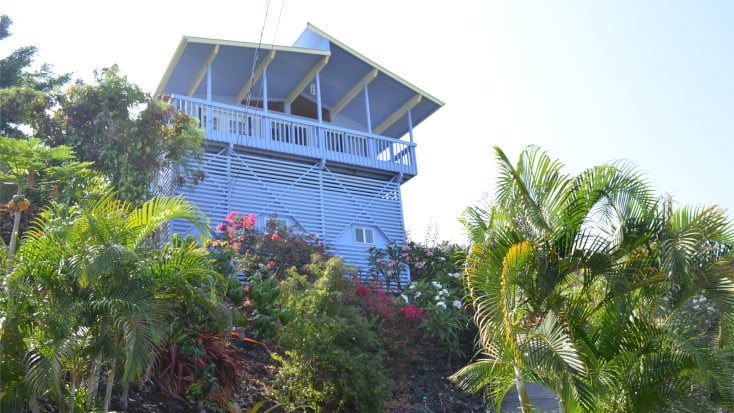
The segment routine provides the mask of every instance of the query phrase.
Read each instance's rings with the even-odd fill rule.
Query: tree
[[[26,401],[46,397],[73,412],[79,390],[84,390],[88,410],[97,394],[100,374],[107,373],[103,409],[108,409],[114,383],[121,383],[125,389],[128,382],[137,380],[153,360],[159,346],[166,338],[165,332],[171,323],[179,300],[189,303],[203,303],[202,308],[215,310],[214,293],[208,289],[218,276],[210,269],[206,250],[195,245],[178,243],[157,251],[151,244],[150,237],[170,219],[187,219],[206,233],[208,225],[200,211],[180,198],[155,198],[138,208],[118,199],[109,191],[72,206],[54,203],[42,212],[25,238],[18,255],[18,265],[7,281],[7,287],[12,296],[5,297],[8,310],[24,308],[25,316],[19,314],[12,325],[26,333],[23,384]],[[5,402],[12,400],[13,392],[5,393]]]
[[[58,194],[58,187],[66,184],[75,177],[87,176],[89,164],[80,163],[73,160],[73,154],[70,147],[62,146],[51,148],[44,146],[38,138],[14,139],[0,136],[0,195],[4,186],[9,186],[16,194],[4,205],[13,217],[13,227],[10,237],[7,253],[7,263],[10,270],[12,268],[20,230],[21,214],[30,207],[30,202],[27,198],[28,191],[42,189],[47,195],[53,191]]]
[[[36,136],[49,146],[67,145],[73,148],[79,162],[94,162],[94,168],[109,178],[121,198],[139,204],[156,192],[153,184],[164,174],[171,173],[166,184],[195,184],[203,178],[203,173],[195,167],[203,155],[203,134],[193,119],[161,100],[155,99],[121,75],[116,65],[97,72],[95,82],[89,85],[79,81],[66,90],[61,88],[69,82],[70,75],[55,75],[49,65],[43,65],[35,72],[27,71],[37,51],[36,47],[28,46],[17,50],[0,62],[0,135],[16,138]],[[11,19],[3,15],[0,19],[0,40],[10,35]]]
[[[70,80],[70,74],[55,75],[50,65],[44,64],[35,72],[25,71],[30,67],[37,52],[37,48],[33,46],[26,46],[13,51],[10,55],[0,60],[0,135],[18,138],[26,135],[19,126],[34,118],[39,118],[43,111],[51,107],[52,103],[53,92]],[[0,41],[10,36],[10,27],[13,21],[6,15],[0,15]]]
[[[94,162],[95,168],[110,178],[122,199],[137,203],[141,202],[151,196],[151,186],[162,171],[173,170],[176,176],[176,183],[188,182],[195,184],[203,177],[194,167],[203,154],[203,136],[194,119],[180,112],[161,100],[154,99],[120,74],[117,67],[113,66],[96,73],[95,83],[88,85],[77,81],[61,99],[50,126],[44,128],[40,134],[51,146],[66,145],[73,147],[79,160]]]
[[[682,407],[684,401],[730,404],[732,390],[725,376],[732,371],[732,362],[724,362],[731,326],[731,301],[734,296],[731,267],[723,246],[732,241],[728,223],[720,209],[666,211],[634,168],[622,163],[593,167],[576,176],[564,175],[561,164],[536,147],[524,149],[516,166],[511,163],[499,148],[495,148],[500,169],[496,200],[490,208],[468,208],[463,220],[473,240],[467,258],[465,279],[480,335],[481,358],[451,376],[461,386],[474,392],[485,388],[492,403],[499,405],[513,382],[517,388],[523,411],[530,411],[525,381],[539,382],[556,392],[565,411],[653,411],[661,408]],[[717,340],[706,343],[675,321],[692,297],[702,293],[714,298],[721,315]],[[717,395],[718,400],[700,396],[707,392]]]

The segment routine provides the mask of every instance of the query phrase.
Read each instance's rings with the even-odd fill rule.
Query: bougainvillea
[[[267,221],[263,228],[257,228],[256,223],[256,216],[252,214],[242,214],[236,211],[232,211],[226,216],[225,220],[215,227],[216,237],[209,245],[210,250],[215,254],[229,259],[228,265],[234,273],[242,279],[258,274],[265,276],[272,275],[281,280],[285,275],[288,268],[295,267],[300,272],[307,271],[307,266],[314,254],[326,259],[331,256],[326,245],[315,234],[300,232],[282,223],[277,219],[277,215],[272,215]]]

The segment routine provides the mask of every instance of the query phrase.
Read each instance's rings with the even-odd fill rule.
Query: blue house
[[[205,212],[215,225],[231,211],[255,214],[260,226],[274,213],[286,224],[300,230],[316,234],[347,262],[365,269],[370,246],[383,247],[393,241],[399,245],[406,241],[400,185],[416,176],[417,168],[413,129],[444,104],[440,101],[310,24],[291,47],[189,37],[183,37],[156,91],[156,95],[166,95],[176,108],[198,119],[206,137],[205,179],[195,187],[167,188],[172,195],[182,194]],[[172,231],[184,234],[195,233],[195,228],[176,222]]]

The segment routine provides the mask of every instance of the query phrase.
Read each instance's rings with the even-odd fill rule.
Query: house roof
[[[371,125],[374,133],[399,139],[408,132],[407,109],[411,111],[412,124],[416,126],[442,106],[442,102],[330,36],[309,23],[293,46],[280,46],[183,36],[157,89],[156,94],[180,94],[204,99],[207,95],[206,69],[211,62],[212,70],[212,100],[238,104],[245,100],[256,101],[262,100],[264,86],[262,72],[267,66],[267,89],[269,101],[291,102],[299,96],[314,100],[309,85],[314,81],[315,73],[319,72],[322,105],[331,111],[333,120],[337,115],[348,119],[349,123],[367,130],[363,86],[368,85]]]

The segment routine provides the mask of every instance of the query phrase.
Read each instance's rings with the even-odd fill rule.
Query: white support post
[[[267,69],[264,69],[262,73],[263,96],[263,108],[264,112],[268,113],[268,88],[267,73]]]
[[[366,112],[366,120],[368,132],[369,134],[373,134],[372,133],[371,114],[370,109],[369,99],[368,86],[366,85],[365,84],[364,89],[365,106]]]
[[[207,66],[207,101],[211,103],[212,99],[212,95],[211,91],[212,87],[211,70],[211,64],[210,62]]]
[[[407,111],[407,117],[409,129],[409,134],[411,144],[412,143],[414,143],[413,129],[412,116],[412,109]]]
[[[322,115],[322,104],[321,97],[320,76],[320,72],[316,72],[315,77],[316,90],[317,100],[317,110],[318,122],[321,123],[323,122]]]

